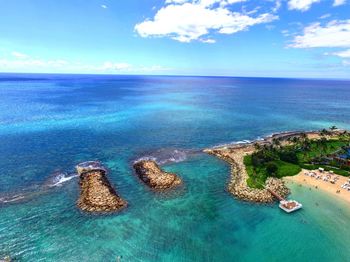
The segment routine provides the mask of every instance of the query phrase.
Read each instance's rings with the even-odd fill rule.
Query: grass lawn
[[[298,174],[302,168],[312,170],[321,167],[327,171],[332,170],[337,174],[344,176],[350,176],[350,172],[343,169],[325,165],[314,165],[310,164],[313,158],[329,155],[340,149],[345,146],[349,146],[349,141],[336,139],[331,139],[322,144],[317,141],[312,141],[309,150],[302,152],[302,150],[297,148],[295,149],[291,146],[286,146],[285,149],[288,150],[295,150],[297,158],[296,161],[299,163],[295,164],[280,160],[279,156],[275,153],[270,153],[274,156],[272,161],[266,160],[273,163],[277,166],[277,170],[273,176],[279,178],[287,176],[292,176]],[[267,178],[271,175],[267,172],[266,167],[268,164],[267,162],[260,164],[254,169],[251,155],[249,155],[244,157],[244,162],[249,177],[247,181],[248,186],[255,188],[262,188]]]
[[[263,188],[263,183],[264,185],[266,180],[269,176],[269,175],[265,167],[257,168],[255,173],[254,171],[250,154],[248,155],[244,157],[244,162],[249,178],[247,179],[247,183],[249,187],[258,188]],[[274,160],[276,161],[271,161],[276,164],[278,168],[275,177],[280,178],[284,177],[285,176],[292,176],[298,174],[301,170],[300,166],[283,161],[279,160]]]

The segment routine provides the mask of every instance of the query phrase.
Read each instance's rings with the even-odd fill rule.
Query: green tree
[[[274,176],[276,175],[278,168],[278,166],[273,162],[268,162],[266,165],[266,170],[269,175]]]
[[[255,150],[258,151],[261,149],[261,145],[259,143],[255,142],[254,145]]]

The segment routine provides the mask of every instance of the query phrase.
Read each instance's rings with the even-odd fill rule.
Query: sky
[[[243,76],[262,77],[344,78],[350,79],[350,0],[148,0],[0,0],[0,72],[61,73],[170,75]]]

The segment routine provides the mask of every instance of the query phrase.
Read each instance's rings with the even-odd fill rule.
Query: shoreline
[[[244,160],[244,156],[251,154],[256,150],[254,146],[256,144],[262,145],[271,144],[276,139],[280,140],[282,144],[286,144],[291,143],[287,140],[292,137],[300,136],[305,133],[309,139],[320,139],[320,131],[288,131],[273,134],[260,139],[251,141],[244,143],[228,144],[214,147],[202,150],[203,152],[217,157],[225,161],[231,166],[230,179],[227,188],[232,195],[242,200],[253,202],[268,203],[273,202],[274,198],[270,192],[266,189],[268,188],[277,193],[284,198],[291,192],[285,184],[283,179],[273,178],[269,177],[266,181],[263,189],[250,188],[246,182],[249,177],[245,167]],[[332,131],[332,135],[337,134],[344,130],[339,130]]]
[[[221,159],[229,164],[231,168],[230,173],[230,178],[227,186],[227,190],[234,196],[242,200],[251,202],[262,203],[270,203],[274,201],[274,197],[266,188],[268,188],[276,192],[283,197],[285,197],[290,193],[288,188],[285,186],[284,181],[276,178],[268,178],[265,185],[265,189],[250,188],[247,184],[248,175],[245,168],[243,161],[245,155],[253,153],[255,149],[253,145],[249,144],[244,146],[229,148],[226,147],[222,149],[205,149],[204,152],[215,156]]]
[[[314,189],[320,189],[320,191],[324,192],[341,200],[349,204],[350,204],[350,192],[345,189],[341,188],[341,184],[342,185],[349,181],[349,177],[339,176],[339,180],[337,181],[333,184],[328,181],[324,181],[321,179],[317,179],[313,177],[308,176],[303,173],[308,172],[313,172],[320,175],[319,171],[315,170],[307,170],[303,169],[300,173],[294,176],[285,177],[283,178],[286,182],[290,182],[303,186],[311,187]],[[339,193],[336,192],[340,189]]]

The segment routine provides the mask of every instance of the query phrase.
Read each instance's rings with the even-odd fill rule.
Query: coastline
[[[267,179],[263,189],[250,188],[247,183],[248,175],[244,162],[244,157],[255,152],[255,144],[259,144],[261,146],[271,144],[276,138],[280,141],[282,145],[286,145],[289,143],[288,139],[292,137],[299,136],[306,134],[309,139],[319,139],[320,135],[319,131],[288,131],[273,134],[260,139],[251,141],[244,143],[229,144],[217,146],[208,149],[204,149],[203,152],[213,155],[227,162],[231,166],[230,179],[227,188],[230,193],[239,199],[252,202],[256,202],[269,203],[274,201],[274,197],[267,189],[267,188],[277,193],[284,198],[291,192],[285,184],[285,180],[271,177]],[[332,132],[332,135],[344,131],[339,129]]]
[[[319,189],[319,190],[335,197],[342,200],[349,204],[350,204],[350,192],[345,189],[341,188],[341,187],[344,183],[348,182],[349,178],[347,177],[342,176],[338,176],[339,178],[340,179],[333,184],[329,182],[318,179],[303,174],[306,172],[311,172],[310,170],[306,170],[304,169],[297,175],[283,178],[287,183],[291,182],[302,186],[312,187],[314,189]],[[337,190],[340,190],[338,194]],[[313,172],[318,172],[316,171],[312,171]]]
[[[284,181],[276,178],[268,178],[265,184],[265,188],[263,189],[250,188],[247,184],[248,175],[243,161],[245,155],[253,153],[255,149],[254,148],[253,144],[247,144],[247,145],[229,148],[225,147],[220,149],[205,149],[204,152],[215,156],[227,162],[231,166],[230,177],[229,182],[227,186],[227,190],[234,196],[242,200],[251,202],[262,203],[270,203],[274,201],[274,196],[266,189],[268,188],[275,192],[277,192],[280,196],[285,197],[289,194],[289,189],[285,186]]]

